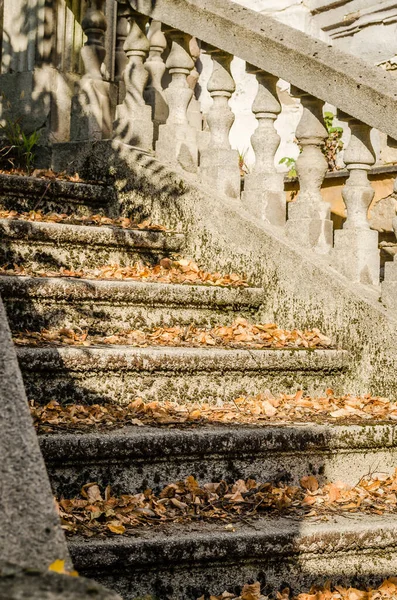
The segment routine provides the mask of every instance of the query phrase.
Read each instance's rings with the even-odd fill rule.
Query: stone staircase
[[[0,218],[0,294],[5,304],[29,401],[33,404],[127,404],[138,397],[148,402],[207,403],[218,405],[261,392],[323,394],[328,387],[338,394],[377,394],[396,399],[397,340],[395,303],[397,262],[388,265],[381,291],[377,232],[370,230],[366,213],[374,195],[366,174],[375,160],[370,138],[371,127],[396,140],[396,86],[392,76],[288,27],[226,0],[132,0],[114,3],[98,0],[88,6],[80,26],[87,37],[80,54],[86,75],[73,83],[74,97],[58,103],[71,118],[66,138],[51,108],[44,118],[47,137],[55,142],[44,150],[47,165],[67,180],[0,175],[0,208],[5,210],[54,212],[76,217],[75,222]],[[247,581],[260,581],[265,594],[290,586],[294,593],[329,580],[350,585],[370,585],[397,573],[397,522],[395,509],[383,514],[335,511],[329,517],[270,516],[242,517],[233,523],[197,520],[139,527],[130,535],[69,536],[69,547],[77,570],[119,592],[124,599],[189,600],[240,588]],[[397,446],[393,419],[349,422],[302,418],[294,422],[266,422],[256,425],[218,424],[127,426],[119,430],[87,432],[68,430],[39,436],[55,495],[72,498],[89,482],[111,487],[117,495],[154,490],[192,475],[201,483],[252,478],[281,485],[298,483],[309,474],[321,483],[342,480],[353,486],[368,474],[394,472]],[[236,319],[279,324],[284,330],[317,328],[334,342],[332,348],[252,348],[190,345],[185,341],[178,346],[111,344],[36,343],[34,335],[44,329],[89,331],[90,335],[107,336],[128,328],[227,326]],[[243,273],[251,285],[242,287],[121,280],[86,275],[113,263],[127,269],[138,260],[150,266],[179,256],[192,258],[212,272]],[[329,206],[322,200],[321,187],[327,168],[321,149],[328,135],[323,118],[324,101],[338,106],[339,116],[349,123],[352,135],[344,157],[350,176],[342,192],[348,216],[343,229],[334,232]],[[229,134],[234,118],[229,101],[236,87],[230,68],[233,54],[247,61],[247,73],[257,81],[253,112],[259,124],[252,140],[256,160],[254,170],[241,180],[238,152],[230,147]],[[302,150],[296,165],[300,189],[295,201],[286,206],[283,178],[276,168],[275,157],[279,141],[274,124],[281,109],[276,87],[279,76],[292,84],[291,94],[301,99],[303,110],[296,136]],[[203,59],[214,68],[207,87],[213,101],[205,121],[193,92],[198,76],[192,54],[193,35],[202,40]],[[128,228],[90,223],[93,213],[112,219],[123,218],[162,224],[165,228]],[[54,14],[37,34],[50,33]],[[106,45],[115,64],[103,65]],[[164,91],[162,81],[166,68],[169,85]],[[1,78],[13,83],[13,72]],[[168,44],[167,62],[161,57]]]
[[[70,551],[77,571],[119,592],[127,600],[144,597],[160,599],[196,600],[200,595],[238,589],[243,582],[260,580],[263,591],[271,592],[288,584],[296,591],[326,580],[368,584],[394,573],[397,565],[395,516],[336,515],[326,521],[262,516],[238,521],[228,530],[223,523],[178,523],[138,529],[135,536],[69,537]],[[393,424],[333,425],[319,422],[260,426],[213,425],[158,427],[125,427],[120,430],[94,433],[62,432],[40,435],[40,442],[55,496],[74,498],[85,483],[96,481],[102,488],[109,484],[116,493],[135,493],[150,488],[158,491],[167,484],[194,475],[200,483],[251,478],[295,484],[305,475],[314,474],[320,482],[342,480],[353,485],[370,470],[392,472],[396,465],[397,449]],[[290,391],[302,387],[312,393],[331,387],[342,394],[351,362],[350,353],[342,349],[257,350],[188,347],[64,346],[16,346],[29,400],[42,405],[53,399],[63,403],[126,403],[139,396],[147,400],[226,402],[242,394],[255,394],[269,387],[273,392]],[[230,324],[237,316],[256,321],[262,316],[263,289],[254,287],[231,288],[131,281],[93,280],[60,276],[45,277],[13,274],[0,276],[0,290],[13,331],[79,327],[104,336],[126,327]],[[184,251],[185,234],[139,230],[2,219],[1,260],[13,262],[19,269],[93,268],[108,259],[128,265],[138,258],[152,262]],[[89,196],[86,206],[93,205],[96,188],[91,186]],[[43,212],[56,208],[56,201],[51,197]],[[28,185],[24,200],[30,202]]]

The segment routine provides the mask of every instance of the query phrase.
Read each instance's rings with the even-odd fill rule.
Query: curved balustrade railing
[[[105,46],[109,47],[109,33],[105,10],[106,0],[90,0],[81,23],[86,39],[80,54],[85,71],[73,106],[71,139],[105,139],[111,137],[155,153],[159,159],[197,175],[200,181],[221,193],[241,200],[242,205],[254,216],[273,225],[285,228],[286,235],[300,245],[329,256],[332,264],[351,281],[379,285],[379,255],[377,233],[369,228],[367,212],[374,193],[366,175],[375,161],[369,133],[373,126],[397,140],[397,82],[391,75],[270,18],[244,8],[228,0],[125,0],[117,2],[117,17],[113,27],[113,77],[104,68]],[[348,217],[342,230],[333,231],[329,205],[322,200],[321,189],[328,166],[321,149],[328,134],[323,121],[323,107],[325,100],[339,109],[339,117],[350,123],[351,139],[343,157],[350,174],[342,193]],[[237,88],[230,67],[234,55],[247,61],[247,72],[257,79],[258,90],[252,108],[258,126],[251,140],[256,160],[252,172],[246,176],[242,191],[238,152],[230,146],[229,133],[235,118],[229,102]],[[275,90],[278,78],[290,81],[292,95],[300,98],[304,110],[295,135],[302,150],[296,164],[300,190],[295,201],[286,206],[282,175],[275,169],[275,156],[280,140],[273,124],[282,109]],[[199,77],[195,64],[201,51],[211,57],[213,71],[206,87],[212,99],[211,109],[203,116],[194,92]]]

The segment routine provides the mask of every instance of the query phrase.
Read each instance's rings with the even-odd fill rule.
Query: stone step
[[[0,208],[7,210],[15,210],[19,212],[44,209],[46,212],[71,213],[82,215],[88,215],[93,213],[104,214],[110,216],[114,213],[116,204],[116,193],[112,187],[103,185],[33,177],[0,174]]]
[[[338,394],[343,390],[345,372],[348,367],[348,353],[341,350],[299,350],[295,349],[267,350],[179,347],[141,347],[115,346],[98,347],[18,347],[17,352],[24,379],[28,398],[40,403],[47,403],[51,398],[61,401],[97,403],[108,401],[126,403],[138,397],[150,400],[175,400],[183,402],[187,398],[196,401],[214,401],[231,400],[243,394],[253,395],[267,388],[277,393],[295,390],[300,386],[312,395],[330,387]]]
[[[184,240],[184,234],[140,229],[133,230],[107,226],[95,226],[40,222],[31,222],[20,220],[0,219],[0,265],[8,263],[57,270],[62,267],[67,269],[94,268],[111,264],[130,265],[142,258],[153,261],[180,250]]]
[[[0,281],[0,293],[7,309],[11,325],[14,330],[69,327],[89,328],[90,333],[109,334],[121,329],[191,324],[210,327],[219,324],[230,324],[237,315],[250,319],[259,308],[263,299],[263,290],[258,288],[225,288],[203,285],[187,285],[128,281],[90,280],[67,278],[39,278],[19,276],[1,276]]]
[[[68,498],[77,496],[86,482],[97,482],[103,490],[109,483],[115,494],[139,492],[148,488],[159,491],[166,485],[192,475],[201,483],[225,480],[229,482],[250,478],[263,482],[270,481],[299,485],[301,477],[311,474],[315,475],[321,485],[328,481],[342,481],[353,486],[370,471],[380,471],[392,474],[397,464],[397,446],[393,425],[359,425],[305,424],[295,423],[287,425],[247,426],[238,425],[230,426],[221,425],[178,428],[140,427],[131,426],[111,432],[43,434],[39,436],[41,448],[51,480],[54,494]]]
[[[397,515],[349,515],[345,517],[334,515],[327,521],[263,517],[250,521],[245,520],[233,526],[234,530],[225,530],[225,523],[206,524],[200,521],[187,525],[177,524],[141,530],[133,537],[94,538],[88,539],[70,538],[69,546],[74,564],[79,573],[94,579],[121,594],[124,600],[147,597],[165,600],[196,600],[203,594],[221,594],[224,590],[239,591],[243,582],[259,581],[265,594],[289,586],[296,592],[309,589],[312,584],[324,585],[327,579],[347,585],[376,584],[397,572]]]

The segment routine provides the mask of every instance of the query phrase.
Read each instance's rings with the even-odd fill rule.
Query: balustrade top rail
[[[397,139],[397,81],[392,75],[353,56],[264,15],[236,4],[230,0],[129,0],[130,5],[139,12],[201,39],[205,42],[241,58],[265,71],[285,80],[316,97],[334,105],[349,115]]]

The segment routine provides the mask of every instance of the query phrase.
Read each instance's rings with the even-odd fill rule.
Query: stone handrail
[[[391,74],[370,65],[350,54],[338,50],[327,44],[276,20],[227,0],[129,0],[132,7],[142,14],[185,32],[259,67],[265,71],[285,80],[316,97],[337,107],[346,113],[387,134],[397,140],[396,104],[397,100],[397,81]]]

